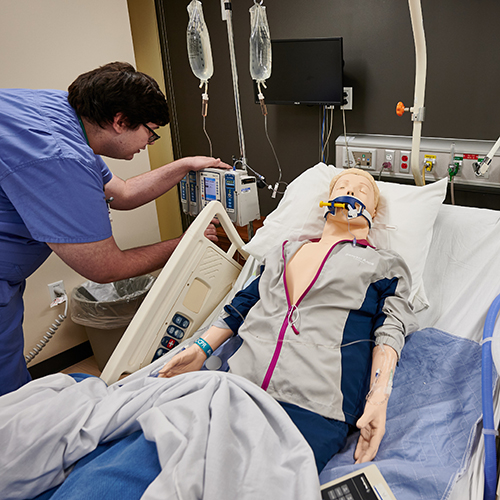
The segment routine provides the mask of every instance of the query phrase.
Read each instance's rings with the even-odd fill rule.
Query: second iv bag
[[[196,77],[200,79],[201,83],[205,83],[213,76],[213,65],[212,54],[208,30],[204,20],[202,5],[199,0],[192,0],[187,7],[189,15],[189,23],[187,29],[187,43],[188,55],[191,68]]]
[[[259,83],[262,83],[271,76],[272,58],[270,32],[265,7],[256,3],[249,9],[250,13],[251,32],[250,37],[250,69],[251,77]]]

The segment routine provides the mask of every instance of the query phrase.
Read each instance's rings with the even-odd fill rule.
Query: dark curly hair
[[[169,112],[167,102],[156,81],[151,77],[135,70],[134,66],[124,62],[113,62],[78,76],[68,89],[68,101],[78,114],[101,127],[108,123],[112,123],[116,113],[123,113],[130,128],[134,129],[143,124],[151,122],[159,126],[163,126],[169,123]]]

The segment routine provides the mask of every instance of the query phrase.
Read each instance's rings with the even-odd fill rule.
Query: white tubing
[[[411,170],[416,184],[420,186],[424,184],[423,183],[419,159],[422,123],[424,118],[423,115],[425,90],[426,70],[427,64],[426,45],[421,6],[420,0],[408,0],[412,25],[415,46],[416,68],[415,82],[414,101],[412,112],[413,128],[411,158]]]

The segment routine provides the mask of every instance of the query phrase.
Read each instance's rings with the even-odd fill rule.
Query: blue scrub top
[[[66,92],[54,90],[0,89],[0,395],[27,381],[9,383],[9,371],[19,371],[23,365],[24,378],[28,377],[22,353],[22,295],[25,279],[41,265],[51,252],[46,243],[77,243],[98,241],[110,237],[112,233],[103,188],[113,177],[104,161],[94,153],[87,143],[75,112],[68,102]]]

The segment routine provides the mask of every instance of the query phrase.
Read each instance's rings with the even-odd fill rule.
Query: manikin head
[[[339,196],[352,196],[359,199],[366,207],[370,214],[374,217],[378,206],[380,195],[379,189],[372,175],[366,171],[355,168],[349,168],[332,178],[329,189],[329,199],[333,199]]]
[[[331,206],[330,210],[327,214],[327,220],[340,222],[347,221],[352,229],[366,227],[368,230],[371,225],[371,220],[375,215],[379,200],[379,190],[373,178],[368,172],[354,168],[350,168],[345,170],[333,178],[330,184],[330,193],[329,197],[330,201],[336,200],[335,207]],[[357,201],[354,205],[353,197]],[[338,203],[347,202],[343,205]],[[364,206],[363,210],[360,208]]]

